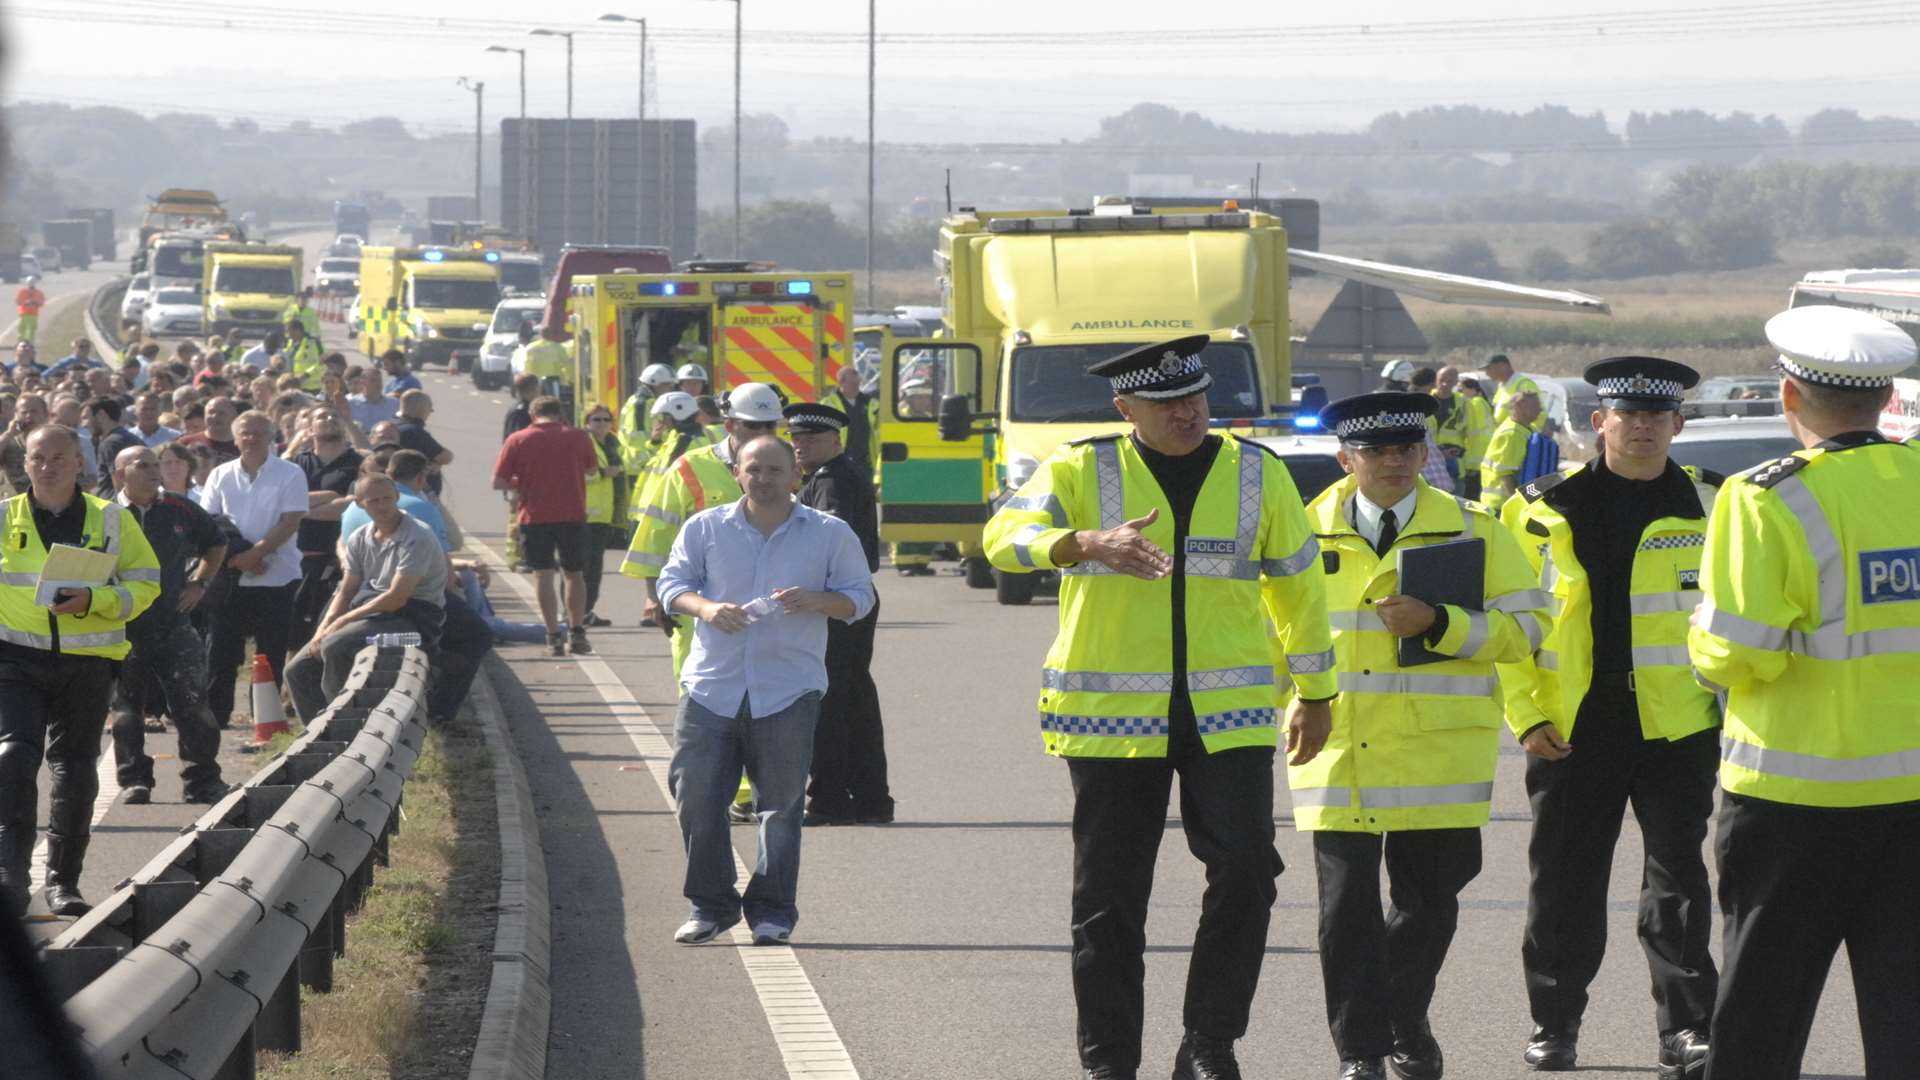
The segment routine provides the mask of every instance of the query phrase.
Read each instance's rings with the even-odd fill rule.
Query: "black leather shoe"
[[[1578,1031],[1577,1027],[1554,1029],[1536,1028],[1523,1054],[1523,1060],[1530,1069],[1537,1071],[1571,1071],[1576,1065]]]
[[[183,796],[183,803],[209,805],[217,802],[231,790],[230,786],[221,781],[214,781],[186,789]]]
[[[1189,1031],[1184,1036],[1176,1056],[1171,1080],[1243,1080],[1233,1050],[1233,1040],[1216,1038]]]
[[[62,836],[49,833],[46,884],[46,898],[49,911],[58,916],[79,916],[91,911],[91,905],[80,895],[79,884],[83,862],[90,838]]]
[[[1137,1074],[1135,1070],[1108,1065],[1102,1065],[1082,1069],[1081,1080],[1137,1080]]]
[[[1376,1058],[1344,1059],[1335,1080],[1385,1080],[1385,1074],[1380,1059]]]
[[[1395,1028],[1393,1052],[1386,1061],[1394,1075],[1402,1080],[1440,1080],[1444,1071],[1444,1062],[1441,1047],[1433,1036],[1429,1024],[1424,1019],[1417,1024]]]
[[[1704,1075],[1709,1046],[1706,1036],[1696,1029],[1685,1028],[1661,1037],[1658,1057],[1658,1074],[1661,1080],[1693,1080]]]

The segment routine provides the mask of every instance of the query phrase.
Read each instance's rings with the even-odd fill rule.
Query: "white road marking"
[[[98,826],[113,806],[121,790],[117,780],[117,769],[111,746],[104,746],[97,763],[97,775],[99,782],[99,790],[94,803],[89,828]],[[29,875],[29,882],[37,889],[44,881],[48,852],[47,836],[43,831],[39,836],[32,853]]]
[[[810,1080],[859,1080],[859,1075],[824,1006],[792,949],[787,946],[754,946],[750,929],[741,923],[730,932],[764,1012],[790,1078]],[[624,729],[655,782],[666,805],[673,808],[667,772],[672,752],[671,743],[625,684],[605,661],[595,657],[571,657]],[[533,588],[523,576],[509,572],[503,559],[489,546],[470,535],[465,538],[495,569],[494,579],[503,581],[530,606],[538,606]],[[744,890],[751,874],[737,850],[733,851],[738,887]]]

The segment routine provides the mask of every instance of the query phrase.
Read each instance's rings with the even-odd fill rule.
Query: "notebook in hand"
[[[1484,575],[1485,541],[1480,538],[1424,546],[1400,548],[1397,553],[1398,587],[1401,594],[1413,597],[1435,607],[1449,603],[1475,612],[1484,607]],[[1455,659],[1429,650],[1420,636],[1398,640],[1398,664],[1405,668]]]

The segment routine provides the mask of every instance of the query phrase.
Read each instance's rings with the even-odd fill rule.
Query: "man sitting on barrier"
[[[355,499],[371,518],[371,525],[353,533],[347,538],[343,578],[309,645],[287,667],[286,677],[296,712],[303,721],[309,721],[340,694],[355,657],[373,635],[388,633],[419,633],[422,649],[434,649],[443,626],[448,564],[437,540],[428,527],[398,508],[398,487],[385,475],[363,475],[355,485]]]

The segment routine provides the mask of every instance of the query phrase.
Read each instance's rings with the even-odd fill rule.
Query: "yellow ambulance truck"
[[[643,369],[657,362],[677,368],[696,362],[709,372],[710,390],[717,395],[745,382],[772,383],[788,401],[815,401],[832,388],[839,369],[850,361],[849,316],[855,293],[854,275],[848,271],[785,271],[747,262],[693,262],[673,272],[638,273],[614,272],[573,278],[567,302],[575,366],[575,400],[579,413],[602,403],[619,416]]]
[[[221,335],[229,342],[264,338],[268,332],[280,326],[282,314],[295,299],[302,279],[303,252],[298,246],[209,241],[202,247],[202,273],[203,323],[208,333]]]
[[[376,359],[390,347],[404,350],[413,369],[429,364],[454,364],[464,369],[476,361],[501,294],[496,252],[462,249],[366,246],[360,253],[360,293],[357,314],[361,327],[359,346],[364,355]]]

